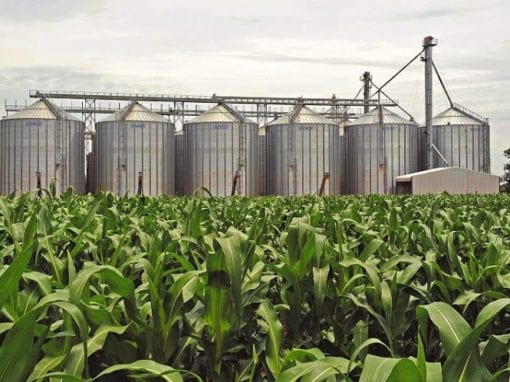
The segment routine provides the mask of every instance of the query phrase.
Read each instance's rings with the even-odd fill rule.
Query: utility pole
[[[364,106],[364,113],[367,113],[369,110],[369,102],[371,94],[371,81],[372,77],[370,73],[371,72],[365,71],[367,72],[364,72],[360,79],[360,80],[364,82],[363,92]]]
[[[431,36],[426,36],[423,41],[424,55],[422,59],[425,63],[425,111],[426,133],[426,138],[425,163],[428,169],[433,168],[433,162],[432,149],[433,145],[432,138],[432,129],[433,107],[433,72],[432,47],[437,46],[437,40]]]

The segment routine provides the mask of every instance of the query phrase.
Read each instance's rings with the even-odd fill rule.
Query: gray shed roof
[[[360,117],[353,121],[348,123],[347,126],[364,125],[376,124],[380,123],[379,114],[379,108],[374,108],[374,109],[366,113]],[[412,125],[417,124],[413,121],[407,120],[403,118],[397,114],[383,107],[382,109],[383,113],[383,124],[403,124]]]
[[[327,124],[334,125],[338,124],[334,121],[324,117],[307,107],[303,105],[297,105],[291,112],[286,114],[275,120],[268,123],[267,126],[279,125],[298,124]]]
[[[224,103],[220,103],[187,122],[188,124],[195,123],[222,123],[243,122],[254,123],[228,105]]]
[[[485,121],[479,119],[474,117],[459,109],[455,107],[451,107],[435,116],[432,121],[432,124],[436,126],[447,125],[474,125],[485,124]]]
[[[160,115],[153,112],[149,109],[141,104],[137,101],[134,101],[125,107],[101,120],[101,122],[126,121],[149,122],[163,122],[168,123],[169,121]]]
[[[4,118],[7,119],[36,119],[59,120],[79,120],[56,106],[48,100],[43,98],[38,101],[15,113]]]
[[[459,169],[463,170],[465,170],[459,167],[437,167],[435,168],[429,169],[416,172],[397,176],[395,178],[396,181],[401,182],[410,181],[413,177],[425,175],[440,172],[451,172],[453,169],[454,171]]]

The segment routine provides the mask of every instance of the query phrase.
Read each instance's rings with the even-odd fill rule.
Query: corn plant
[[[479,196],[475,195],[385,196],[216,198],[204,191],[205,197],[121,197],[108,193],[78,197],[70,190],[57,197],[49,189],[41,198],[27,195],[0,197],[0,381],[123,381],[128,380],[215,381],[504,381],[510,376],[510,298],[510,197],[506,195]]]

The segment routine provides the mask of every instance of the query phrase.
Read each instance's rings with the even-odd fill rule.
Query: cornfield
[[[0,197],[0,381],[114,381],[137,380],[192,381],[493,381],[508,380],[510,343],[510,225],[510,196],[394,196],[223,198],[118,197],[109,193],[80,197],[68,192],[57,199],[50,194],[34,199],[28,195]]]

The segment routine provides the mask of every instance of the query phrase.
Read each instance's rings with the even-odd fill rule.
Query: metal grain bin
[[[133,195],[139,193],[146,195],[174,194],[174,125],[161,116],[152,112],[138,102],[134,101],[124,108],[96,124],[96,132],[94,144],[96,167],[96,191],[107,190],[114,192],[120,195],[126,194]]]
[[[469,111],[458,105],[454,105],[433,118],[433,141],[438,150],[446,160],[448,165],[437,153],[433,152],[433,161],[434,167],[439,167],[454,166],[482,172],[490,173],[490,129],[488,120]]]
[[[48,100],[44,98],[16,113],[6,117],[0,121],[0,194],[9,194],[13,192],[32,192],[37,190],[39,176],[41,188],[49,188],[50,182],[54,180],[57,194],[61,193],[69,187],[73,187],[76,193],[81,194],[85,192],[85,145],[84,140],[85,124],[72,116],[59,109]]]
[[[267,124],[266,128],[267,172],[266,188],[268,194],[283,195],[302,195],[318,193],[324,176],[329,173],[329,179],[324,190],[324,195],[341,193],[342,174],[342,157],[338,124],[325,118],[303,105],[297,105],[293,111]]]
[[[406,120],[386,108],[378,107],[349,123],[346,129],[347,163],[347,189],[349,193],[360,194],[368,194],[373,193],[386,194],[395,192],[395,177],[401,175],[418,171],[418,155],[417,126],[415,122]]]
[[[184,124],[185,178],[185,193],[189,195],[201,187],[206,187],[214,196],[231,196],[235,174],[241,175],[237,180],[235,195],[259,195],[259,154],[257,149],[258,141],[258,125],[249,120],[226,104],[220,102],[219,104],[190,121]]]

